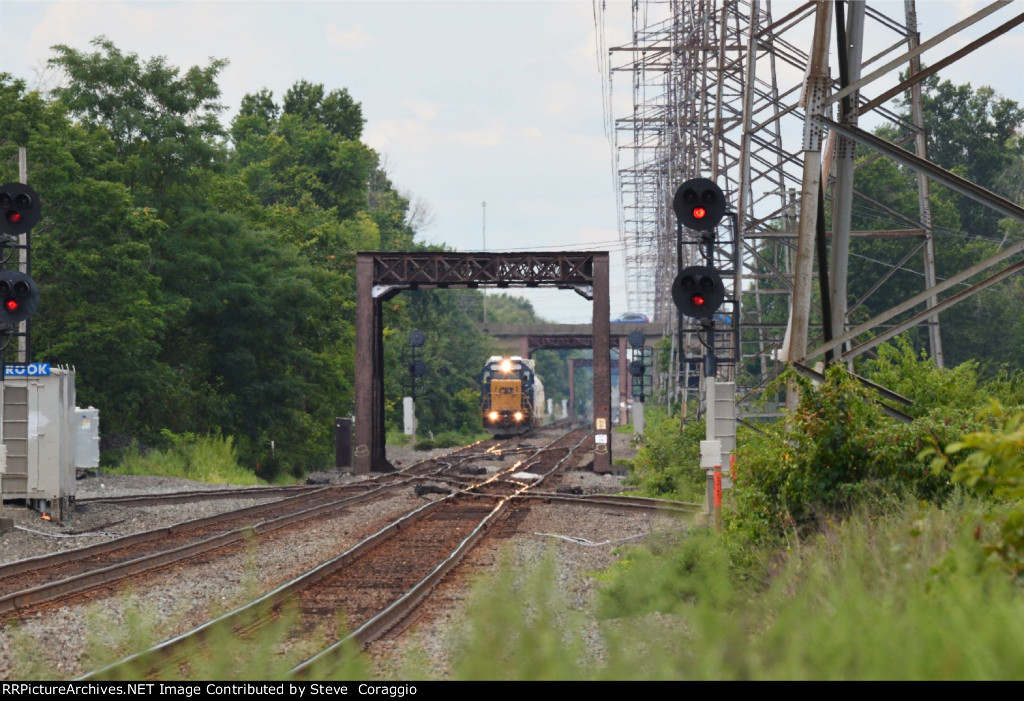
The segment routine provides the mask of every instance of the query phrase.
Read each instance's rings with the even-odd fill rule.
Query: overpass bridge
[[[528,358],[537,350],[564,349],[594,349],[593,324],[564,324],[546,323],[542,324],[478,324],[477,328],[483,333],[498,340],[501,351],[509,355],[517,355]],[[617,351],[618,401],[613,403],[619,407],[627,406],[632,394],[631,376],[628,371],[627,353],[629,336],[636,332],[643,334],[645,346],[651,346],[669,332],[669,325],[664,323],[611,323],[609,333],[609,351]],[[576,367],[582,367],[584,363],[570,361],[569,370],[570,406],[574,406],[574,373]],[[618,411],[618,423],[624,426],[627,422],[626,411]]]
[[[529,358],[534,350],[551,349],[591,349],[593,345],[593,324],[495,324],[477,324],[481,332],[498,340],[503,351]],[[667,323],[611,323],[609,332],[610,338],[610,347],[624,350],[630,334],[637,331],[643,333],[645,340],[644,345],[651,345],[669,332]]]

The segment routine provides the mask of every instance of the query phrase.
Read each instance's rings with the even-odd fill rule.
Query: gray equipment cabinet
[[[76,483],[75,448],[77,421],[75,410],[75,374],[73,370],[53,368],[50,375],[25,377],[5,377],[3,391],[3,443],[6,449],[6,463],[0,475],[0,492],[4,501],[21,500],[60,521],[66,521],[72,514]]]
[[[76,407],[75,412],[76,427],[75,438],[75,464],[76,470],[90,470],[98,473],[100,456],[99,410],[93,407],[83,408]]]

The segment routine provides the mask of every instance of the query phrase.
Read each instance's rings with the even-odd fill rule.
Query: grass
[[[244,485],[256,485],[267,483],[253,472],[239,465],[232,437],[187,435],[175,436],[169,434],[170,447],[163,450],[150,450],[144,455],[134,446],[125,452],[120,464],[105,471],[114,474],[139,475],[150,475],[180,478],[209,483]]]
[[[626,552],[624,561],[603,576],[602,594],[591,615],[600,622],[601,658],[585,660],[579,649],[588,627],[559,601],[551,563],[532,575],[531,582],[514,591],[515,572],[509,568],[478,591],[469,618],[467,640],[454,667],[459,679],[774,680],[996,680],[1024,678],[1020,655],[1024,639],[1024,597],[1018,582],[1002,569],[987,566],[973,531],[981,521],[976,503],[964,502],[942,509],[910,503],[891,507],[885,517],[863,511],[811,541],[782,553],[761,552],[766,564],[762,571],[735,572],[727,544],[716,534],[698,530],[675,542],[660,542]]]
[[[387,445],[404,447],[409,445],[412,441],[412,436],[404,433],[404,431],[391,429],[387,431],[385,440]]]
[[[500,570],[484,578],[475,589],[466,616],[467,626],[454,640],[454,675],[459,680],[574,680],[586,677],[585,657],[586,647],[582,633],[584,623],[568,604],[560,590],[555,557],[552,552],[533,572],[523,573],[506,552]]]

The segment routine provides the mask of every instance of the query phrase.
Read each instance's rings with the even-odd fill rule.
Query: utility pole
[[[19,324],[18,349],[18,362],[26,364],[29,360],[28,320]],[[30,232],[25,232],[24,247],[19,248],[19,263],[18,270],[30,276],[28,252],[30,244],[29,240]],[[18,157],[19,163],[19,180],[21,184],[27,185],[27,147],[19,147]]]
[[[937,286],[934,231],[930,206],[930,181],[924,172],[917,172],[919,217],[925,232],[924,247],[924,272],[926,289],[931,289]],[[921,83],[916,81],[911,87],[911,105],[912,119],[916,130],[915,143],[916,155],[922,158],[927,158],[927,140],[924,122]],[[928,320],[929,346],[932,358],[938,367],[944,368],[944,356],[942,348],[939,316],[935,315]],[[908,48],[915,50],[920,44],[920,35],[918,31],[916,7],[914,0],[905,0],[905,12],[908,37]],[[921,60],[919,55],[914,55],[909,61],[909,76],[912,77],[921,72]],[[938,303],[937,296],[931,296],[927,302],[928,309],[934,306]]]
[[[482,201],[482,243],[483,251],[486,251],[486,201]],[[483,312],[482,321],[485,326],[487,324],[486,301],[486,286],[482,288],[483,300]]]

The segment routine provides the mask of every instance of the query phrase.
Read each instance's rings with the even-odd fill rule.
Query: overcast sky
[[[20,2],[1,0],[0,13],[5,31],[0,47],[0,69],[35,84],[54,44],[62,43],[90,51],[89,40],[104,33],[120,50],[146,57],[161,55],[180,68],[207,64],[211,57],[229,60],[219,79],[228,121],[244,95],[267,87],[279,99],[297,79],[324,84],[326,89],[345,88],[361,103],[366,122],[364,141],[384,156],[393,182],[400,191],[427,204],[434,217],[419,238],[463,251],[487,250],[606,250],[612,252],[612,315],[626,312],[610,145],[605,132],[602,85],[595,33],[595,10],[591,0],[444,1],[200,2]],[[1004,95],[1024,103],[1021,72],[1022,34],[1020,28],[962,69],[942,73],[958,82],[989,83]],[[592,305],[570,291],[547,291],[532,296],[537,312],[550,319],[572,323],[589,322]],[[926,39],[985,3],[944,0],[918,0],[922,37]],[[624,45],[631,32],[629,2],[606,0],[606,45]],[[901,13],[903,3],[890,0],[884,4],[888,14]],[[777,17],[794,3],[773,2]],[[986,30],[1013,14],[1003,10]]]

